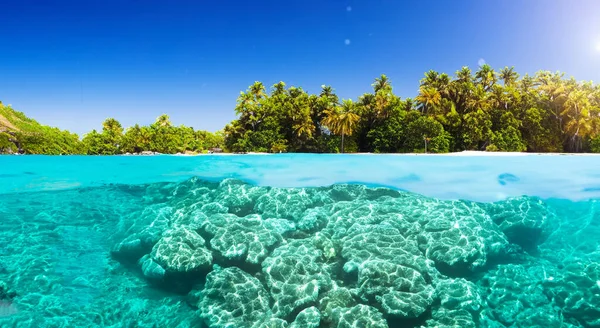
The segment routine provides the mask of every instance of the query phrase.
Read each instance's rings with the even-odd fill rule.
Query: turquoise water
[[[600,183],[600,157],[550,156],[509,157],[276,155],[272,156],[126,157],[0,157],[0,327],[482,327],[600,327]]]

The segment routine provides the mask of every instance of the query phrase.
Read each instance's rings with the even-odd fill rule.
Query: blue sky
[[[397,93],[403,97],[414,97],[424,72],[431,69],[452,74],[465,64],[475,69],[481,59],[498,69],[507,65],[522,73],[540,70],[562,71],[580,80],[600,81],[600,0],[534,0],[422,1],[370,0],[339,1],[335,0],[271,1],[177,1],[131,0],[41,1],[21,0],[2,3],[0,26],[0,100],[45,124],[56,126],[82,134],[100,126],[105,117],[114,117],[127,127],[136,123],[149,124],[161,113],[169,114],[173,122],[213,131],[220,129],[234,117],[233,107],[240,92],[257,80],[269,86],[281,80],[311,92],[318,92],[321,84],[331,84],[341,98],[354,98],[370,90],[373,79],[383,73],[390,77]]]

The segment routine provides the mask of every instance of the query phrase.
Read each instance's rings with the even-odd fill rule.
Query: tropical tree
[[[505,86],[511,86],[515,84],[519,77],[518,73],[514,72],[514,67],[505,67],[499,72],[499,77],[503,82]]]
[[[360,118],[355,112],[355,104],[352,100],[348,99],[342,102],[341,106],[334,107],[326,111],[326,116],[322,124],[327,127],[333,134],[341,135],[341,152],[344,153],[344,137],[353,135],[354,127]]]
[[[480,68],[475,74],[476,82],[480,85],[487,91],[493,87],[497,81],[497,74],[490,65],[484,63]]]
[[[415,99],[420,103],[419,108],[423,114],[427,114],[435,108],[440,105],[441,101],[441,95],[438,90],[434,87],[421,86],[419,91],[419,95]]]

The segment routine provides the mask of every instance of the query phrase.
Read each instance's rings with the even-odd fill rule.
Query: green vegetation
[[[149,126],[141,126],[137,124],[125,130],[117,120],[110,118],[104,121],[102,132],[93,131],[85,135],[82,141],[87,154],[94,155],[109,155],[129,153],[139,153],[145,151],[151,151],[165,154],[186,153],[200,153],[212,148],[219,148],[223,143],[223,136],[219,133],[212,133],[205,131],[196,131],[192,128],[182,125],[178,127],[172,125],[167,115],[160,115],[155,122]]]
[[[336,152],[340,150],[366,152],[441,152],[471,150],[551,152],[600,152],[600,87],[587,82],[580,83],[559,73],[540,72],[533,76],[520,77],[513,69],[507,67],[498,72],[485,64],[474,74],[467,66],[456,72],[455,77],[433,71],[427,72],[421,81],[418,95],[413,99],[401,99],[393,93],[390,81],[384,74],[373,83],[373,92],[360,96],[356,102],[345,100],[340,102],[330,87],[324,85],[319,95],[310,95],[299,88],[292,87],[286,90],[283,82],[274,85],[269,96],[261,82],[256,82],[238,98],[237,112],[240,117],[225,127],[225,143],[230,151]]]
[[[105,119],[101,133],[94,130],[84,136],[82,140],[75,134],[39,124],[22,113],[0,103],[0,153],[15,153],[60,155],[75,154],[106,155],[133,153],[148,151],[170,154],[190,152],[195,153],[206,151],[211,148],[221,147],[223,140],[221,133],[212,133],[205,131],[196,131],[190,127],[183,126],[176,127],[172,125],[167,115],[161,115],[151,126],[142,126],[136,125],[125,130],[119,122],[113,118]]]
[[[273,85],[268,93],[262,82],[256,82],[239,95],[235,111],[238,117],[226,126],[222,133],[212,133],[183,126],[173,127],[167,115],[162,115],[150,126],[134,126],[124,130],[119,122],[111,118],[104,121],[102,131],[91,131],[80,141],[75,134],[44,126],[7,106],[0,105],[0,152],[22,152],[32,154],[117,154],[150,151],[165,153],[200,152],[217,147],[233,152],[431,152],[437,153],[470,150],[552,152],[600,152],[600,86],[565,78],[563,74],[544,71],[521,77],[511,68],[506,67],[497,72],[488,65],[483,65],[474,73],[466,66],[452,76],[430,70],[421,81],[418,94],[415,98],[402,99],[393,93],[390,80],[383,74],[372,83],[373,91],[360,96],[357,100],[340,100],[330,86],[322,86],[320,94],[309,94],[299,87],[288,87],[282,82]]]
[[[82,153],[83,149],[79,137],[75,134],[60,129],[42,125],[36,121],[27,117],[22,113],[0,103],[0,153],[15,153],[19,151],[29,154],[46,154],[53,155]]]

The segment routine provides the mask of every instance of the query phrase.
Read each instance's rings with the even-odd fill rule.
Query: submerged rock
[[[501,265],[497,269],[489,271],[478,283],[488,291],[483,295],[484,307],[481,314],[482,321],[487,324],[498,322],[506,326],[512,326],[516,325],[530,327],[560,327],[564,317],[559,310],[554,306],[547,289],[543,285],[554,285],[554,274],[544,277],[544,267],[532,267],[528,271],[523,265]]]
[[[177,289],[184,288],[184,291],[202,278],[210,270],[213,260],[211,251],[206,248],[204,239],[197,232],[181,227],[177,227],[166,232],[153,248],[151,253],[146,255],[140,259],[139,264],[145,277],[152,281],[166,284]]]
[[[451,328],[449,327],[474,328],[478,327],[479,315],[482,308],[482,301],[480,296],[478,287],[473,283],[461,278],[457,279],[447,279],[439,281],[436,287],[435,298],[431,319],[427,320],[426,327]]]
[[[183,227],[178,227],[166,232],[154,247],[151,254],[151,259],[166,270],[164,271],[175,273],[188,273],[202,271],[206,271],[212,266],[212,254],[205,246],[205,241],[199,234],[192,230],[189,230]]]
[[[275,246],[282,241],[282,237],[279,233],[268,228],[268,227],[258,214],[245,217],[241,217],[231,214],[217,214],[212,216],[202,224],[201,230],[210,238],[211,248],[224,258],[231,261],[240,261],[255,265],[261,263]]]
[[[198,308],[199,317],[209,328],[334,327],[516,327],[600,327],[600,272],[597,245],[582,238],[571,246],[558,249],[569,241],[599,229],[594,212],[580,214],[586,219],[561,225],[559,216],[550,205],[535,198],[524,197],[488,204],[460,201],[442,201],[411,193],[356,185],[341,185],[319,188],[280,188],[257,187],[232,179],[210,184],[199,181],[158,185],[148,189],[148,200],[160,203],[127,230],[127,235],[112,252],[139,265],[147,280],[169,283],[185,282],[191,305]],[[548,234],[570,226],[570,235]]]
[[[200,316],[211,328],[248,327],[258,326],[271,319],[270,310],[269,295],[259,280],[238,268],[234,267],[224,268],[217,267],[210,273],[206,276],[206,284],[199,294],[199,301],[196,305],[200,311]]]
[[[316,328],[320,327],[321,315],[317,308],[313,306],[305,309],[299,313],[294,321],[290,326],[290,328]]]
[[[535,250],[548,236],[551,230],[550,221],[556,221],[555,216],[540,199],[529,197],[520,197],[490,204],[482,204],[483,208],[487,210],[493,221],[504,233],[509,241],[518,245],[528,250]]]
[[[350,308],[335,308],[332,314],[332,321],[336,327],[343,328],[352,328],[356,327],[373,328],[388,328],[389,326],[381,313],[376,309],[370,306],[360,304]]]
[[[274,250],[270,256],[262,262],[262,271],[274,301],[273,310],[275,316],[286,319],[294,312],[310,304],[316,304],[319,295],[331,288],[332,281],[321,251],[315,247],[311,239],[305,240],[295,240]]]

